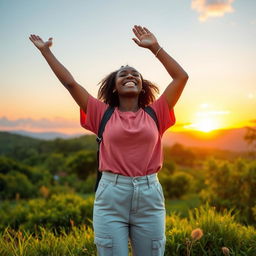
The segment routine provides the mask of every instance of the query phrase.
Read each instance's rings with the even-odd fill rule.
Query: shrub
[[[160,174],[159,177],[160,183],[162,184],[165,196],[168,198],[179,198],[190,191],[191,186],[192,182],[192,178],[191,175],[184,173],[180,172],[176,172],[172,175],[168,175],[165,173]]]
[[[9,206],[6,202],[3,210],[0,210],[0,226],[2,230],[5,226],[9,226],[14,229],[21,228],[32,232],[40,226],[45,227],[51,230],[56,230],[58,233],[62,227],[67,231],[71,228],[71,222],[77,224],[91,224],[93,204],[93,197],[89,197],[85,200],[79,196],[72,194],[67,195],[53,195],[48,199],[41,198],[29,200],[28,202],[22,201],[13,206]]]
[[[86,179],[89,175],[90,173],[94,173],[97,167],[97,163],[96,154],[94,151],[83,150],[78,152],[77,152],[69,156],[66,163],[68,171],[73,174],[74,173],[81,179]]]
[[[27,198],[31,197],[36,194],[36,188],[29,180],[25,175],[16,171],[10,171],[7,175],[0,174],[0,198],[3,199],[15,199],[17,196],[21,198]]]
[[[254,223],[253,210],[254,205],[256,205],[256,200],[255,196],[256,192],[256,160],[248,163],[240,159],[232,164],[225,161],[217,161],[214,159],[210,159],[206,164],[206,178],[205,182],[207,187],[200,192],[200,196],[202,200],[216,206],[218,210],[235,207],[240,212],[239,217],[240,221],[247,223]]]

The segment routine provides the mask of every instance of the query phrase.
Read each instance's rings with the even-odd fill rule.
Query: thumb
[[[52,46],[52,39],[54,38],[50,37],[46,43],[46,46],[47,44],[49,48],[50,47]]]

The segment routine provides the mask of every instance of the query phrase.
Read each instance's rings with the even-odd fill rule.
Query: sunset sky
[[[183,67],[190,77],[181,97],[175,107],[176,123],[172,131],[195,129],[205,131],[256,125],[256,0],[167,0],[162,1],[148,0],[135,1],[111,0],[105,1],[93,0],[48,0],[40,1],[0,0],[1,57],[0,68],[1,79],[0,110],[0,130],[57,131],[67,133],[85,133],[79,122],[79,108],[71,96],[55,76],[42,56],[29,39],[30,34],[37,34],[45,40],[53,36],[52,51],[59,60],[72,74],[78,83],[85,87],[90,94],[97,98],[98,83],[104,76],[124,65],[129,64],[139,70],[145,78],[154,82],[160,87],[160,95],[172,79],[158,60],[149,50],[138,47],[132,40],[133,35],[132,28],[135,24],[145,26],[154,33],[162,47]]]

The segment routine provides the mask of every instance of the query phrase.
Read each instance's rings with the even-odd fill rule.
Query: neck
[[[123,112],[130,111],[135,112],[139,110],[138,102],[138,98],[123,98],[119,97],[119,105],[118,109]]]

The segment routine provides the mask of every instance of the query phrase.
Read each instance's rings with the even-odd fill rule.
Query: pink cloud
[[[226,13],[229,13],[234,11],[233,7],[231,5],[234,0],[192,0],[191,7],[197,11],[198,13],[199,11],[199,20],[203,22],[204,21],[205,21],[210,17],[218,17],[222,16]]]

